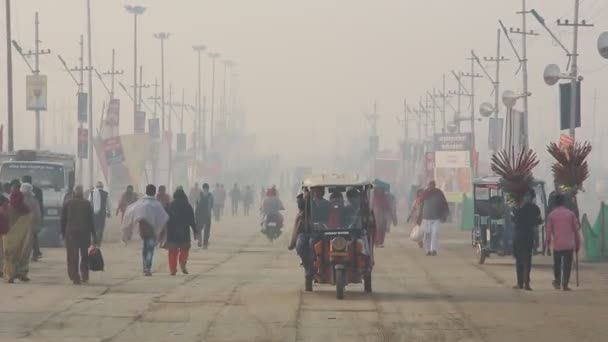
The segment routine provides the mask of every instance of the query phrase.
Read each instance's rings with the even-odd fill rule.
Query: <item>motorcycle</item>
[[[262,222],[263,230],[262,228],[262,233],[267,237],[270,242],[272,242],[281,236],[282,232],[281,227],[282,229],[282,221],[279,213],[275,214],[267,215],[266,214]]]

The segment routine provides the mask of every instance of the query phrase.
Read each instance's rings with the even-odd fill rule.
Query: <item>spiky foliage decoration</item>
[[[537,166],[539,162],[536,154],[532,149],[523,148],[516,153],[513,147],[509,150],[500,151],[492,156],[491,165],[491,170],[501,177],[500,182],[507,203],[512,206],[519,206],[522,202],[525,196],[532,187],[534,178],[532,172],[533,168]]]
[[[592,150],[592,146],[588,141],[576,143],[564,148],[560,148],[558,144],[553,142],[548,145],[547,151],[556,159],[552,166],[552,172],[554,177],[555,183],[559,185],[561,192],[570,192],[575,194],[583,188],[583,183],[589,176],[589,167],[586,159]]]

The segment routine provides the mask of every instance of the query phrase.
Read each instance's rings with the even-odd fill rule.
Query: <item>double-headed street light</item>
[[[134,76],[133,99],[134,99],[133,104],[134,105],[133,112],[134,117],[139,109],[138,106],[138,93],[137,95],[138,88],[137,79],[138,81],[137,72],[138,68],[137,41],[137,17],[141,15],[145,12],[146,8],[142,6],[138,6],[126,5],[125,8],[129,14],[132,14],[134,18],[134,67],[133,72]]]
[[[508,151],[515,147],[514,142],[514,129],[513,108],[517,102],[521,98],[526,98],[532,95],[529,91],[527,94],[517,94],[510,90],[506,90],[502,95],[502,100],[503,104],[507,107],[506,126],[505,133],[506,131],[506,142],[505,144]],[[520,129],[519,133],[521,137],[516,140],[521,141],[526,139],[521,139],[522,130]]]

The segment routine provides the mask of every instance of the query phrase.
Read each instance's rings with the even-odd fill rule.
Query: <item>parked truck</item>
[[[43,192],[43,221],[38,235],[41,247],[60,247],[62,243],[60,232],[60,221],[63,204],[63,199],[69,188],[74,187],[76,160],[74,155],[58,153],[47,151],[20,150],[15,152],[6,152],[0,153],[0,180],[3,184],[16,179],[20,180],[25,175],[30,175],[35,186],[39,187]]]

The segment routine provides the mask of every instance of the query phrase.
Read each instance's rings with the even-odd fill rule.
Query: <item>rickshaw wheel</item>
[[[342,270],[336,270],[335,272],[336,292],[336,298],[340,300],[344,299],[345,281],[345,272],[342,268]]]
[[[371,293],[372,291],[372,278],[371,274],[366,274],[368,275],[365,275],[363,280],[364,282],[364,291],[368,293]]]
[[[312,292],[313,290],[313,276],[311,275],[306,275],[305,278],[305,291],[308,292]]]
[[[480,264],[484,264],[487,256],[487,251],[485,251],[481,245],[482,244],[478,244],[477,248],[478,262]]]

